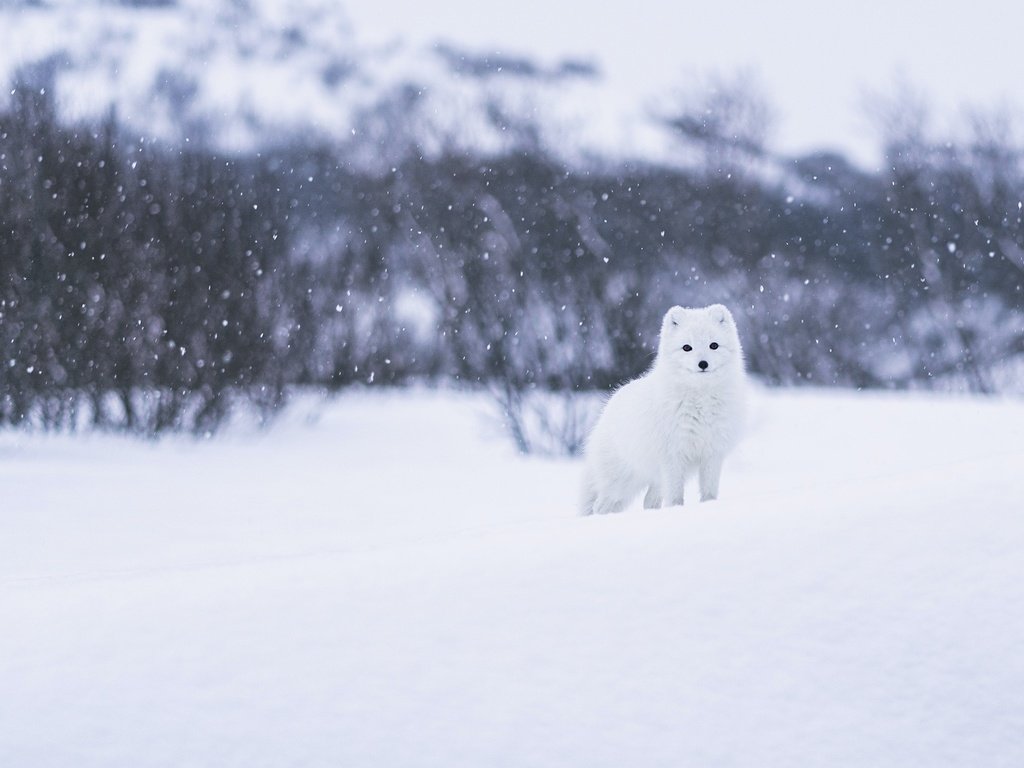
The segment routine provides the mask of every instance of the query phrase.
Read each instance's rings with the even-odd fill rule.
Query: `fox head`
[[[743,373],[743,356],[736,326],[731,313],[724,305],[715,304],[704,308],[686,308],[674,305],[664,316],[660,334],[657,367],[666,370],[674,378],[697,384],[709,384],[722,377]]]

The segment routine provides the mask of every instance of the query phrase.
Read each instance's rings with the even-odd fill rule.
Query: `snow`
[[[437,154],[452,144],[487,153],[502,150],[511,142],[489,115],[494,106],[518,120],[544,115],[539,125],[552,145],[563,145],[567,130],[578,137],[563,150],[568,158],[597,150],[621,152],[626,136],[618,115],[607,113],[599,131],[590,130],[584,119],[601,100],[602,88],[597,76],[556,74],[561,59],[547,63],[547,77],[466,77],[457,75],[436,42],[414,46],[393,42],[361,42],[350,28],[345,8],[322,0],[261,0],[242,6],[193,0],[165,8],[129,8],[84,1],[74,4],[0,10],[0,41],[11,40],[8,50],[0,49],[0,108],[6,103],[12,78],[26,64],[49,61],[54,71],[56,98],[63,116],[72,121],[102,121],[115,106],[119,119],[134,132],[172,142],[199,140],[230,151],[250,151],[298,135],[308,139],[363,140],[376,163],[386,165],[399,157],[382,157],[382,146],[403,140],[402,130],[415,130],[427,154]],[[407,87],[417,96],[412,103],[398,105],[405,123],[397,125],[394,115],[377,116],[376,135],[364,136],[366,116]],[[643,128],[664,148],[673,144],[665,132],[652,124]]]
[[[776,110],[770,144],[784,153],[799,154],[821,150],[841,151],[869,170],[881,165],[879,136],[869,110],[872,96],[898,96],[902,84],[921,91],[935,111],[939,131],[955,128],[965,108],[1007,107],[1015,116],[1024,106],[1020,99],[1017,31],[1024,25],[1024,7],[999,0],[979,0],[966,14],[961,3],[871,0],[845,6],[833,5],[825,14],[816,0],[786,0],[757,4],[742,0],[667,4],[659,0],[640,0],[597,7],[579,0],[533,0],[491,5],[482,14],[476,0],[444,0],[423,14],[416,0],[354,0],[346,5],[355,33],[365,40],[401,39],[422,44],[440,39],[488,50],[517,51],[533,55],[587,57],[598,63],[607,81],[601,101],[591,107],[601,118],[607,110],[639,132],[636,138],[653,142],[640,119],[674,94],[705,78],[746,72],[754,76]]]
[[[881,166],[879,134],[870,105],[881,97],[903,98],[909,88],[934,107],[936,138],[963,136],[966,110],[1020,112],[1017,30],[1024,24],[1024,9],[998,0],[980,0],[968,15],[954,3],[891,3],[876,0],[822,13],[818,2],[791,0],[756,6],[740,0],[694,5],[645,0],[595,10],[591,3],[528,0],[480,9],[475,0],[445,0],[426,11],[414,0],[357,0],[343,5],[322,0],[250,0],[247,4],[185,0],[166,8],[125,8],[100,0],[80,0],[0,9],[0,80],[8,81],[20,65],[52,59],[57,66],[57,89],[64,113],[74,119],[102,119],[115,104],[120,118],[138,131],[164,139],[203,138],[242,151],[279,138],[282,130],[345,140],[360,114],[405,82],[424,98],[412,121],[430,125],[439,143],[452,138],[486,152],[504,146],[486,116],[492,100],[520,119],[539,117],[542,137],[572,160],[594,155],[670,162],[682,149],[655,120],[704,83],[741,74],[752,77],[775,110],[768,145],[786,155],[838,149],[869,170]],[[592,63],[600,75],[592,79],[454,78],[436,53],[439,43],[476,55],[526,56],[549,68],[567,59]],[[0,107],[8,94],[0,88]]]
[[[498,434],[487,401],[467,394],[357,392],[324,404],[305,399],[267,432],[239,431],[208,441],[0,434],[0,764],[14,766],[566,766],[792,766],[1015,766],[1024,764],[1024,517],[1024,404],[1018,401],[806,391],[758,392],[751,434],[724,470],[721,501],[645,513],[639,505],[614,518],[575,516],[579,461],[520,458]]]

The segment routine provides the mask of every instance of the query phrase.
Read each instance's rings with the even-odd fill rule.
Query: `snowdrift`
[[[266,434],[231,436],[209,443],[0,435],[0,764],[14,766],[710,766],[1016,766],[1024,763],[1024,539],[1023,406],[1016,402],[805,392],[759,394],[753,431],[723,474],[722,501],[650,512],[637,505],[618,517],[579,518],[574,515],[578,462],[522,459],[496,438],[484,403],[461,394],[355,395],[291,418]]]

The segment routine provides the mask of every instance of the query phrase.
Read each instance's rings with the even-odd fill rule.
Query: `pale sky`
[[[512,0],[500,3],[482,3],[477,0],[348,0],[346,5],[358,37],[368,42],[402,39],[416,44],[444,40],[482,51],[534,54],[549,60],[568,56],[595,59],[607,76],[616,99],[641,105],[681,87],[695,76],[754,71],[777,114],[772,143],[783,152],[836,147],[852,153],[864,164],[875,164],[876,135],[863,107],[868,94],[893,94],[899,81],[923,90],[941,122],[954,121],[964,106],[983,107],[1006,105],[1019,112],[1024,105],[1024,54],[1021,49],[1024,4],[993,0],[976,0],[970,3],[871,0],[836,5],[808,0],[776,0],[770,3],[711,0],[700,3],[670,3],[647,0],[603,4],[578,0]]]

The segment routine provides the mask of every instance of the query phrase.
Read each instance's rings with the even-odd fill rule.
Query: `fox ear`
[[[681,325],[684,311],[683,307],[677,305],[668,310],[663,319],[662,327],[665,328]]]
[[[728,308],[721,304],[715,304],[708,307],[707,309],[713,319],[722,324],[734,324],[733,318]]]

